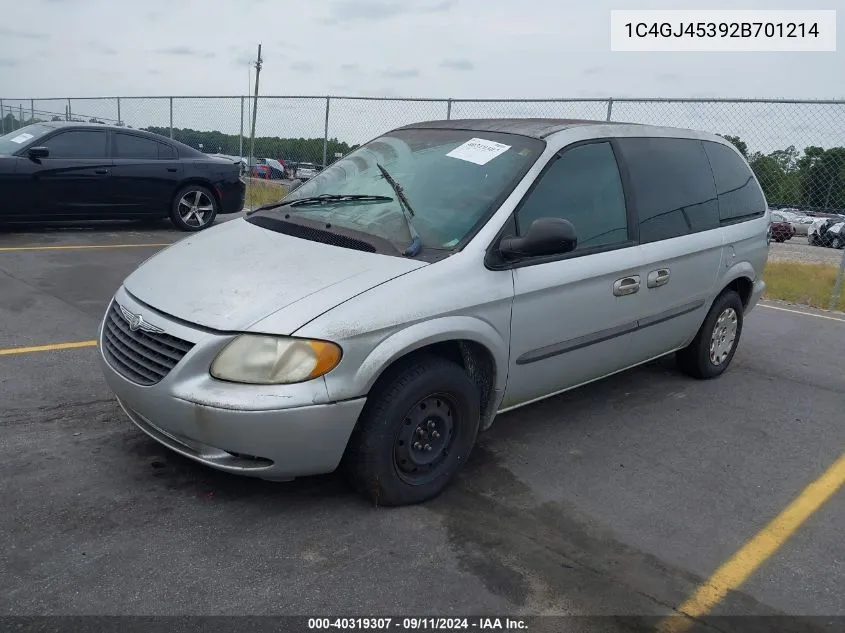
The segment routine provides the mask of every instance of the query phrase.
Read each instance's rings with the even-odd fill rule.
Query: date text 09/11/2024
[[[400,618],[378,617],[370,618],[355,617],[351,618],[308,618],[308,630],[328,630],[337,629],[358,631],[373,630],[409,631],[430,630],[528,630],[528,625],[524,620],[516,618],[484,617],[467,618],[463,617],[444,618],[432,617],[404,617]]]

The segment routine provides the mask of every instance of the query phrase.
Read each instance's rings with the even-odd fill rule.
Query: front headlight
[[[341,347],[329,342],[262,335],[243,334],[239,336],[224,347],[211,364],[210,373],[215,378],[227,381],[251,384],[289,384],[301,382],[319,377],[330,371],[341,361]]]

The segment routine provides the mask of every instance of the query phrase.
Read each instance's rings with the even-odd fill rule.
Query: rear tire
[[[376,505],[396,506],[420,503],[438,496],[450,484],[466,462],[475,443],[480,423],[480,396],[477,388],[460,366],[443,358],[427,355],[412,359],[381,379],[372,392],[349,442],[343,465],[349,479],[357,491]]]
[[[675,353],[679,369],[685,374],[698,379],[711,379],[723,374],[731,362],[739,343],[743,322],[743,304],[738,294],[732,290],[725,290],[714,302],[695,338],[689,346]]]
[[[214,222],[219,209],[219,204],[214,194],[206,187],[196,184],[189,184],[179,190],[173,200],[170,216],[172,222],[179,230],[193,232],[202,230],[211,226]]]
[[[836,237],[832,239],[831,246],[835,249],[842,249],[843,247],[843,243],[842,238],[838,237]]]

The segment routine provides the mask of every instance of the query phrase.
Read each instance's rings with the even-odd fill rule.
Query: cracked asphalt
[[[749,314],[732,368],[718,380],[699,382],[682,377],[666,359],[501,416],[481,440],[460,480],[441,497],[423,506],[393,509],[372,508],[336,474],[276,484],[221,474],[168,452],[130,424],[111,397],[97,368],[95,347],[0,356],[0,615],[228,615],[527,614],[666,616],[840,455],[845,447],[845,354],[845,321],[797,314],[792,307],[769,303]],[[92,339],[107,303],[125,275],[160,247],[184,236],[164,225],[17,230],[0,236],[0,349]],[[840,491],[741,587],[720,604],[715,615],[845,616],[844,494]],[[8,247],[125,245],[107,249],[1,250]],[[723,620],[716,629],[750,630],[750,621]]]

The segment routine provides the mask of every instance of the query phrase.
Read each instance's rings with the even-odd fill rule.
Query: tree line
[[[324,143],[324,138],[302,138],[256,137],[254,141],[254,158],[272,158],[296,162],[322,163]],[[185,128],[173,128],[173,138],[192,147],[208,153],[219,153],[238,156],[242,143],[244,156],[250,152],[250,138],[213,131],[202,131]],[[326,155],[327,163],[334,162],[336,154],[345,155],[357,147],[340,141],[336,137],[327,141]],[[150,126],[142,129],[165,136],[170,136],[170,128]]]
[[[808,146],[801,153],[794,145],[766,154],[758,151],[751,153],[746,143],[736,136],[726,134],[721,136],[732,143],[746,158],[759,181],[769,204],[810,209],[845,210],[845,147],[824,148],[816,146]]]

